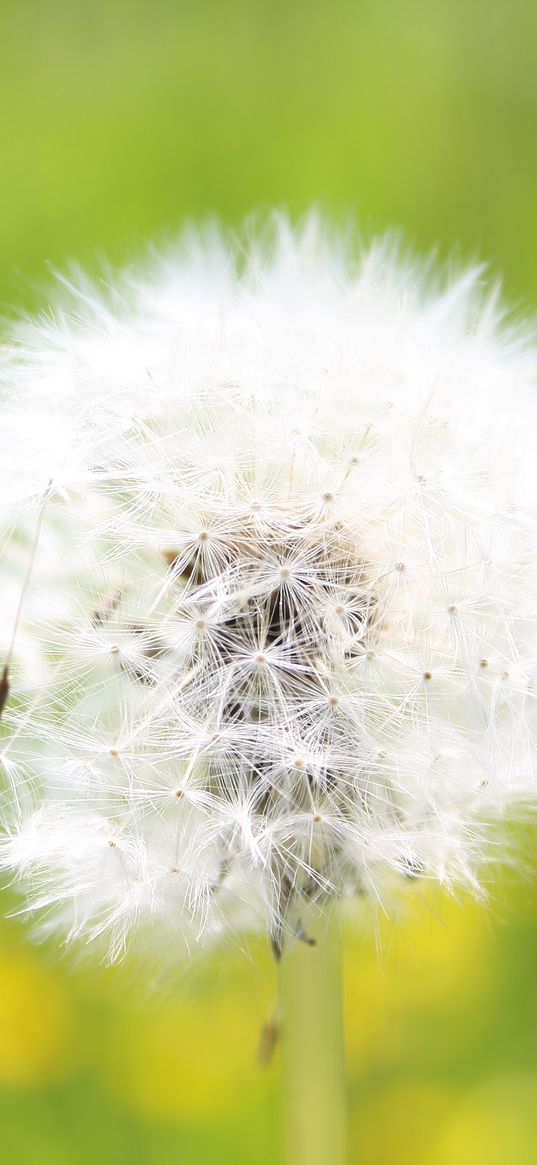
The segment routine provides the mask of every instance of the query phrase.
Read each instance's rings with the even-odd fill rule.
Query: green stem
[[[344,1165],[346,1157],[346,1091],[342,991],[342,943],[334,912],[321,912],[312,908],[303,921],[307,932],[316,938],[316,947],[295,940],[284,952],[281,965],[282,1038],[285,1133],[288,1165]]]

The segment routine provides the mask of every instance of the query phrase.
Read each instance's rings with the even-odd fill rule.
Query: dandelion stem
[[[317,944],[313,948],[297,940],[285,951],[281,966],[281,991],[283,1014],[282,1048],[283,1060],[284,1113],[287,1165],[344,1165],[346,1157],[346,1097],[342,991],[341,939],[334,911],[320,912],[311,907],[308,918],[303,919],[307,933],[315,934]]]

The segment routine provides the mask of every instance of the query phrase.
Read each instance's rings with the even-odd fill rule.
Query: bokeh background
[[[94,0],[2,0],[0,22],[0,302],[7,312],[46,306],[50,271],[75,257],[96,271],[103,253],[117,262],[134,255],[148,238],[164,241],[187,219],[216,214],[233,225],[254,209],[276,204],[298,214],[313,202],[340,217],[357,216],[366,235],[395,223],[418,249],[488,260],[492,274],[501,273],[515,312],[537,308],[537,5],[528,0]],[[24,920],[8,916],[0,925],[0,1141],[5,1159],[16,1165],[227,1165],[276,1165],[280,1160],[279,1059],[262,1072],[255,1061],[259,1030],[274,1003],[275,974],[262,943],[226,952],[182,974],[164,998],[147,997],[139,970],[109,971],[58,959],[57,952],[32,945]],[[513,832],[513,845],[524,853],[524,868],[496,872],[488,904],[453,902],[416,885],[403,918],[364,930],[350,924],[344,965],[352,1120],[352,1165],[534,1165],[537,1155],[537,868],[532,858],[537,831],[529,825]],[[2,899],[7,915],[14,902],[7,890]]]

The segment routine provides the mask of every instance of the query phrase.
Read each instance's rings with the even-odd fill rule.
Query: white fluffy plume
[[[0,857],[46,920],[69,938],[105,939],[110,957],[120,956],[132,931],[148,936],[156,949],[209,941],[229,929],[266,926],[278,955],[287,928],[299,928],[301,902],[311,897],[382,892],[389,873],[473,884],[486,851],[486,823],[536,794],[537,432],[536,353],[525,339],[502,325],[493,296],[483,297],[478,270],[440,283],[384,240],[353,259],[313,216],[298,232],[274,219],[269,239],[235,247],[215,230],[185,237],[176,249],[100,286],[81,279],[63,289],[51,314],[20,326],[2,358],[0,494],[2,717],[3,830]]]

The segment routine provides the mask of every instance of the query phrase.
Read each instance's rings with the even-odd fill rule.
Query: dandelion
[[[175,250],[100,284],[63,280],[53,312],[20,325],[3,356],[1,422],[4,439],[0,496],[3,601],[1,705],[3,787],[1,861],[40,913],[42,930],[101,944],[114,960],[138,937],[164,960],[248,928],[267,930],[276,959],[298,939],[314,941],[306,923],[313,905],[360,894],[384,902],[394,878],[420,877],[476,889],[490,850],[488,825],[516,804],[535,800],[535,691],[537,652],[537,514],[535,352],[523,331],[506,325],[495,293],[484,293],[479,268],[443,282],[384,239],[356,258],[312,215],[299,231],[275,218],[267,237],[234,249],[218,231],[186,235]]]

